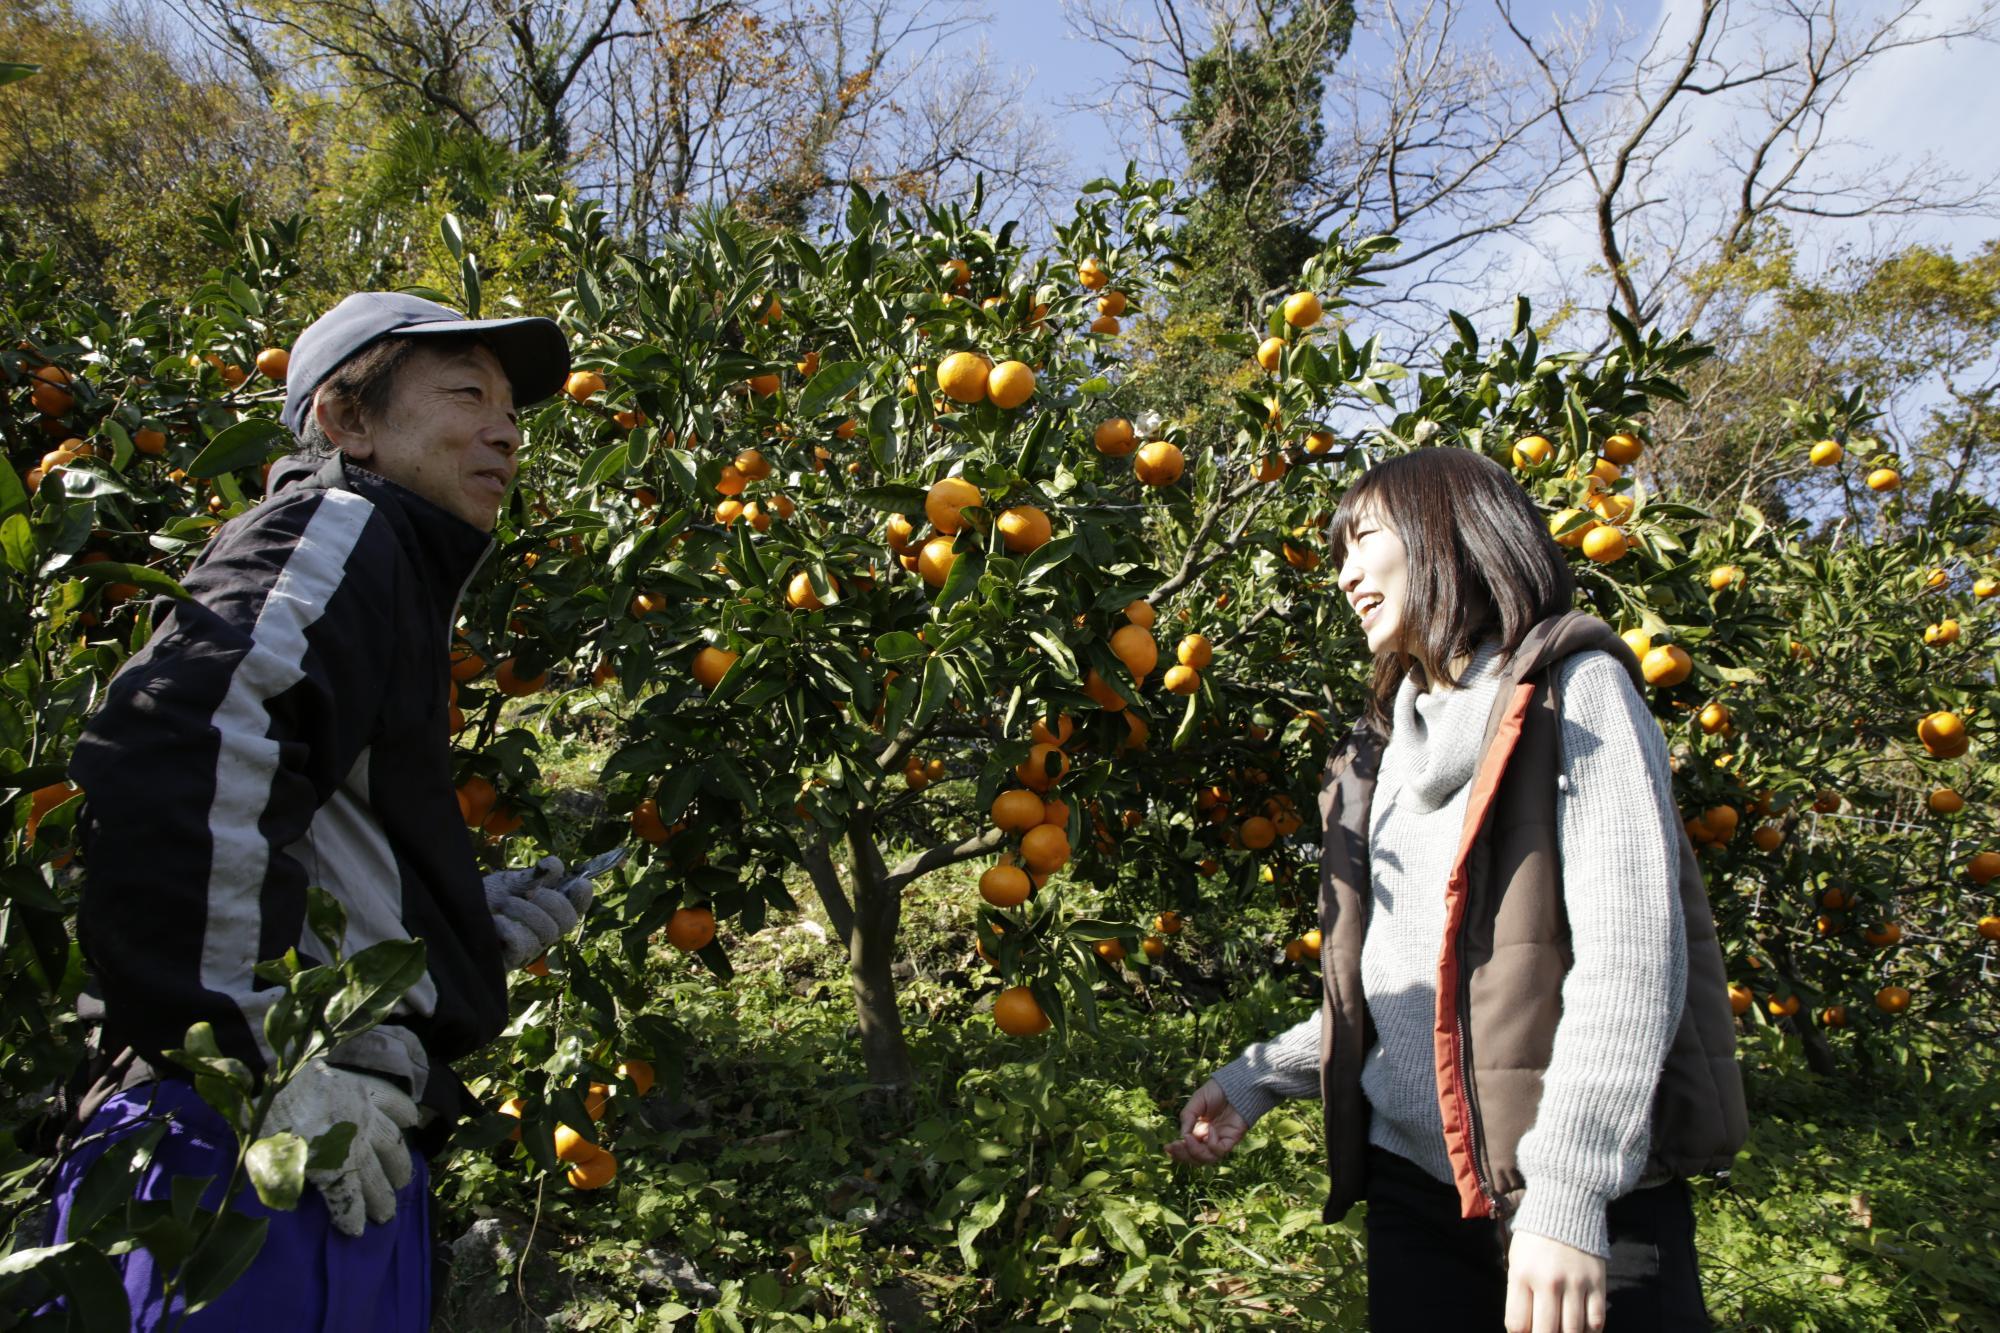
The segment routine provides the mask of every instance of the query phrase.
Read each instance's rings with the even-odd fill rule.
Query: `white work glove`
[[[310,1142],[338,1124],[349,1123],[358,1127],[342,1164],[330,1169],[306,1171],[306,1179],[322,1193],[335,1228],[346,1236],[359,1238],[368,1222],[382,1224],[394,1218],[397,1192],[412,1180],[412,1154],[402,1132],[417,1126],[420,1112],[415,1102],[393,1083],[361,1072],[333,1067],[317,1059],[308,1062],[276,1095],[263,1125],[267,1134],[290,1132]]]
[[[588,910],[594,895],[593,881],[587,876],[572,876],[561,859],[551,854],[532,867],[502,871],[484,878],[485,898],[501,941],[504,968],[510,972],[543,955],[558,939],[575,928],[582,914]]]

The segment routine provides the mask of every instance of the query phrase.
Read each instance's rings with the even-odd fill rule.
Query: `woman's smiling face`
[[[1345,545],[1337,583],[1350,606],[1358,613],[1368,647],[1373,655],[1402,648],[1408,609],[1409,566],[1406,548],[1400,536],[1388,526],[1379,508],[1372,506],[1355,521]]]

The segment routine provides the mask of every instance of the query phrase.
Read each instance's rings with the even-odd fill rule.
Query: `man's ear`
[[[359,462],[365,462],[372,458],[374,447],[370,425],[365,416],[350,399],[316,391],[312,410],[319,427],[336,449]]]

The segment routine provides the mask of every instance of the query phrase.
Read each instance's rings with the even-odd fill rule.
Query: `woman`
[[[1494,1329],[1538,1333],[1705,1327],[1686,1175],[1726,1171],[1746,1128],[1722,963],[1702,885],[1674,807],[1664,736],[1645,706],[1631,650],[1600,620],[1569,609],[1575,585],[1530,499],[1496,462],[1471,451],[1431,447],[1377,465],[1344,497],[1331,529],[1341,591],[1357,612],[1375,663],[1371,705],[1332,761],[1322,799],[1323,1006],[1315,1016],[1224,1067],[1187,1102],[1170,1157],[1215,1163],[1279,1097],[1322,1096],[1331,1164],[1330,1220],[1365,1197],[1371,1330]]]

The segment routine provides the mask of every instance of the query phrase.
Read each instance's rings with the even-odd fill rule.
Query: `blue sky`
[[[1950,168],[1981,179],[2000,175],[2000,80],[1991,77],[1998,53],[1991,47],[1963,42],[1951,48],[1931,47],[1891,55],[1880,62],[1855,89],[1836,131],[1844,145],[1827,153],[1826,159],[1864,166],[1886,155],[1913,156],[1929,151]],[[1103,83],[1108,54],[1071,36],[1058,0],[1014,0],[994,6],[981,32],[1000,66],[1032,73],[1028,102],[1059,122],[1074,181],[1121,172],[1128,153],[1114,130],[1091,113],[1068,110],[1066,103]],[[1965,252],[2000,233],[2000,217],[1897,220],[1893,225],[1899,240],[1919,240]],[[1647,31],[1664,21],[1671,27],[1691,9],[1696,0],[1609,1],[1604,9],[1636,30]],[[1571,0],[1516,0],[1515,15],[1531,31],[1545,30],[1558,16],[1578,14],[1584,6]],[[1925,0],[1924,17],[1938,19],[1973,10],[1982,0]],[[1860,239],[1864,224],[1813,223],[1828,240]],[[1467,3],[1472,31],[1497,21],[1489,4]],[[1842,6],[1851,23],[1877,5]],[[1367,60],[1372,53],[1359,43],[1348,59]],[[1129,0],[1140,13],[1151,12],[1148,0]],[[1703,126],[1703,133],[1721,133],[1726,126]],[[1423,0],[1406,0],[1406,9],[1419,8]]]

